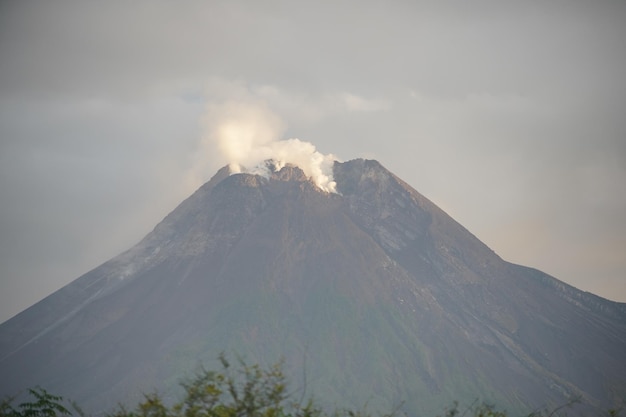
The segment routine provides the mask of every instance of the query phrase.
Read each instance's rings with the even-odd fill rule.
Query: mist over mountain
[[[211,364],[221,352],[236,352],[252,363],[268,364],[284,357],[292,382],[329,404],[363,406],[385,411],[402,402],[409,414],[435,413],[454,400],[469,402],[480,398],[517,411],[560,405],[580,395],[584,410],[618,407],[626,397],[626,306],[583,292],[535,269],[507,263],[452,218],[376,161],[359,159],[342,163],[319,157],[323,171],[269,161],[259,169],[247,170],[242,166],[225,167],[176,208],[137,245],[86,274],[0,326],[0,394],[9,395],[36,384],[73,399],[95,413],[141,398],[141,393],[156,389],[172,396],[180,378],[191,373],[200,364]]]

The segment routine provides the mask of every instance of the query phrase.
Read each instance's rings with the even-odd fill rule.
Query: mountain
[[[400,402],[409,414],[434,415],[454,400],[469,403],[478,397],[514,411],[556,406],[580,395],[582,412],[618,406],[626,399],[626,304],[613,302],[579,290],[537,270],[505,262],[457,222],[376,161],[360,159],[333,165],[337,193],[322,192],[297,166],[288,165],[268,175],[232,174],[226,166],[179,206],[134,247],[84,275],[3,324],[0,333],[0,396],[38,385],[73,399],[95,413],[109,410],[119,402],[136,402],[142,393],[155,390],[174,396],[179,379],[203,364],[211,367],[220,352],[242,355],[249,363],[272,364],[282,357],[293,383],[328,404],[387,411]]]

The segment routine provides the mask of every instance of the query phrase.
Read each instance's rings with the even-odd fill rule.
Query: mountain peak
[[[272,172],[270,178],[274,180],[283,181],[309,181],[310,179],[305,174],[303,170],[299,167],[295,165],[291,164],[287,164],[279,168],[277,166]]]
[[[309,159],[305,159],[299,163],[293,163],[278,159],[268,159],[250,168],[237,164],[231,164],[229,167],[231,174],[244,173],[261,176],[269,180],[292,181],[310,181],[323,191],[332,193],[336,192],[336,184],[333,179],[333,175],[332,171],[334,159],[327,158],[323,158],[319,160],[314,159],[313,162]]]
[[[268,161],[263,172],[238,172],[226,166],[167,216],[139,244],[88,273],[0,326],[0,374],[13,376],[0,381],[0,396],[38,385],[96,409],[138,394],[137,390],[168,389],[167,381],[176,381],[200,361],[210,362],[222,351],[234,351],[257,363],[285,358],[290,369],[310,369],[310,390],[330,403],[370,404],[383,411],[405,399],[408,414],[435,414],[445,403],[481,398],[520,411],[561,404],[579,394],[590,407],[609,408],[626,393],[626,324],[619,305],[598,297],[593,299],[545,274],[505,262],[466,229],[375,160],[356,160],[334,163],[325,183],[336,182],[337,194],[325,191],[309,172],[296,165]]]

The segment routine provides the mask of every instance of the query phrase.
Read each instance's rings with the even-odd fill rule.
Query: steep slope
[[[334,165],[338,194],[322,192],[297,167],[287,166],[267,178],[248,174],[231,175],[225,167],[167,217],[135,247],[99,267],[0,326],[0,375],[0,395],[38,384],[77,400],[92,410],[103,411],[120,401],[135,401],[142,391],[157,389],[170,393],[180,377],[202,363],[211,363],[221,351],[237,352],[252,362],[271,363],[283,356],[296,384],[306,375],[306,390],[332,404],[388,409],[404,400],[406,411],[434,413],[453,400],[470,401],[478,397],[518,410],[558,404],[580,394],[588,407],[606,408],[619,403],[626,395],[626,306],[584,293],[540,272],[507,263],[437,207],[375,161],[356,160]]]

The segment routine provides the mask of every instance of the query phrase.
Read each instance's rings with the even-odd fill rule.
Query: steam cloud
[[[248,99],[209,105],[205,121],[206,134],[203,138],[203,148],[217,152],[218,162],[229,164],[232,172],[247,172],[264,175],[270,175],[265,161],[272,160],[277,170],[288,164],[297,165],[321,189],[327,192],[336,192],[336,184],[333,179],[332,169],[333,163],[337,158],[331,154],[325,155],[316,150],[314,144],[296,139],[280,140],[286,129],[285,123],[262,102],[248,98]]]

